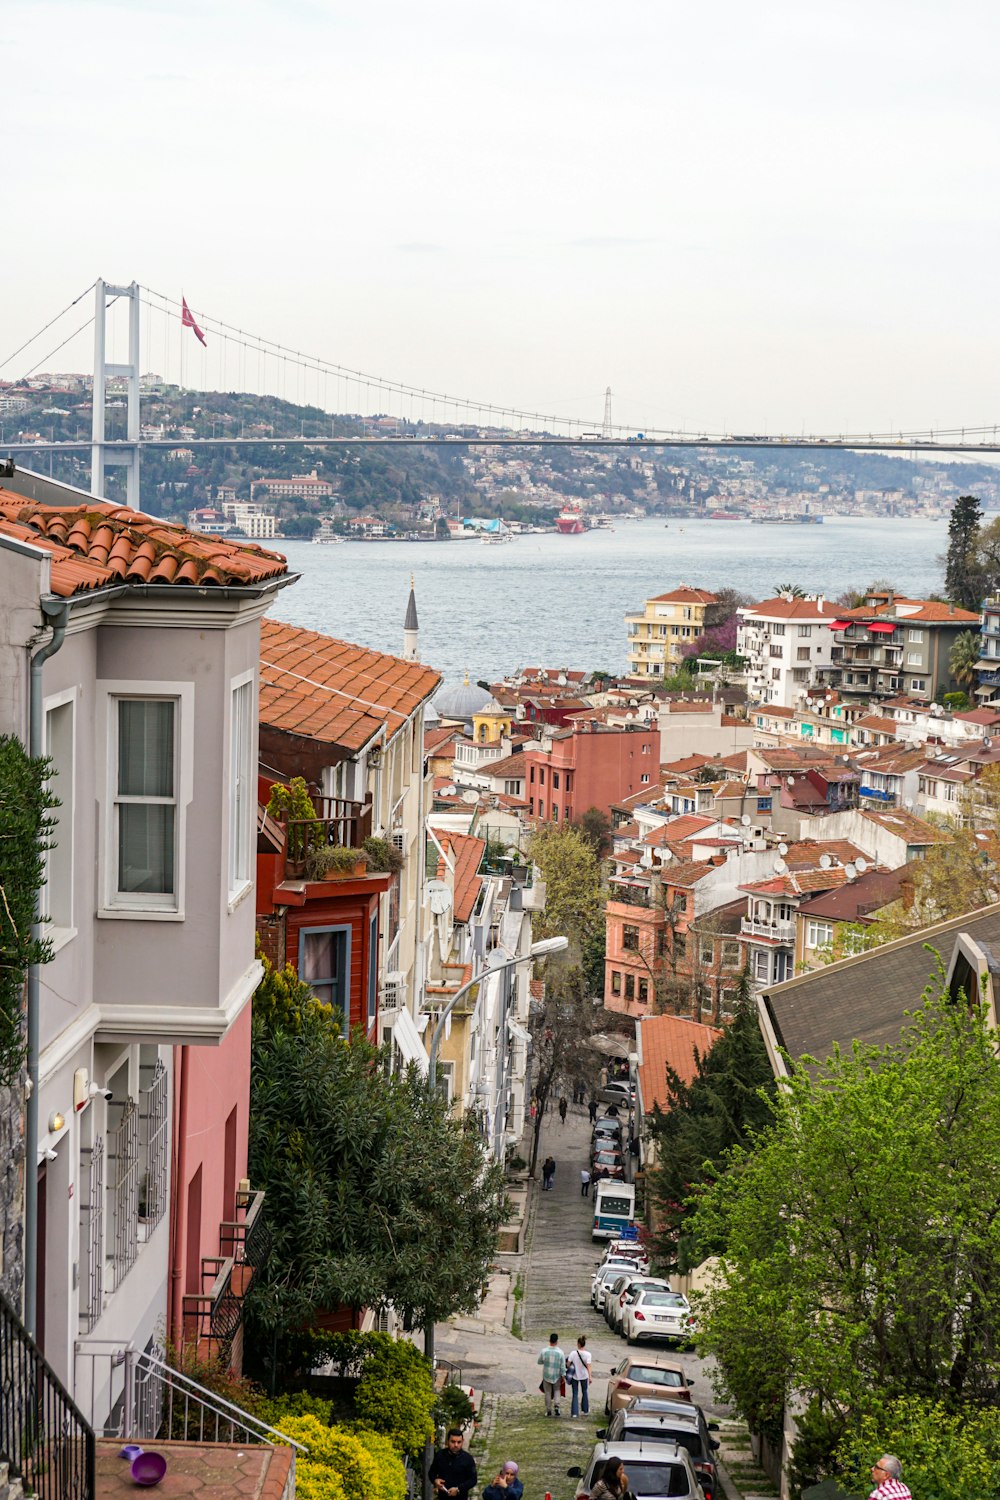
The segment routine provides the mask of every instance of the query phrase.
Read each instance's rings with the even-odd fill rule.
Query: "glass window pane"
[[[170,805],[124,803],[119,805],[118,889],[122,892],[169,894],[174,893],[174,843],[175,809]]]
[[[143,700],[118,700],[118,791],[120,796],[149,796],[170,797],[174,796],[174,703],[169,701]]]
[[[302,934],[303,947],[300,964],[301,977],[310,984],[318,980],[332,981],[336,974],[336,934],[328,932]]]

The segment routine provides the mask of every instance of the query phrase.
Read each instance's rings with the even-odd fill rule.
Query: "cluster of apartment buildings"
[[[411,590],[399,656],[369,650],[266,617],[277,592],[297,582],[281,554],[144,516],[27,472],[13,472],[0,487],[0,575],[5,602],[0,677],[0,730],[50,758],[58,809],[41,901],[53,957],[38,969],[38,1031],[29,1038],[33,1109],[18,1086],[2,1095],[3,1138],[18,1144],[0,1201],[0,1286],[25,1316],[52,1369],[98,1431],[121,1431],[122,1402],[135,1398],[133,1356],[162,1360],[165,1348],[189,1344],[240,1369],[243,1306],[266,1235],[267,1202],[247,1175],[252,1001],[265,958],[293,970],[372,1041],[390,1043],[393,1064],[426,1070],[434,1020],[468,980],[483,974],[453,1018],[437,1070],[456,1113],[473,1110],[487,1150],[501,1161],[521,1139],[525,1111],[533,917],[544,905],[544,886],[530,866],[489,858],[484,833],[435,810],[424,723],[441,678],[419,660],[417,609]],[[273,786],[303,777],[313,803],[309,841],[357,852],[354,866],[322,877],[288,819],[267,811]],[[359,1321],[345,1309],[329,1309],[332,1326]],[[526,961],[498,971],[496,954]]]

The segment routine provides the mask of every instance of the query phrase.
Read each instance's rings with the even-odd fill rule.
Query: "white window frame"
[[[68,842],[67,879],[68,923],[58,923],[48,904],[48,880],[55,850],[47,851],[45,859],[46,885],[40,894],[42,913],[50,919],[46,926],[46,933],[55,952],[76,936],[76,896],[75,823],[77,752],[77,712],[78,688],[74,687],[46,697],[43,701],[43,713],[45,729],[45,755],[51,755],[50,730],[50,713],[70,705],[70,762],[68,779],[59,775],[47,784],[62,805],[52,812],[57,821],[55,837],[65,851]]]
[[[97,682],[98,719],[97,734],[98,765],[105,765],[105,777],[97,779],[99,822],[102,833],[98,845],[98,886],[100,898],[97,914],[99,919],[162,921],[181,921],[185,920],[187,811],[193,798],[195,685],[185,681],[105,679]],[[175,891],[171,897],[159,898],[145,894],[121,896],[117,890],[117,703],[121,699],[169,699],[175,702],[175,795],[176,803],[175,844]]]
[[[833,927],[830,922],[819,919],[809,918],[807,922],[805,946],[810,949],[815,949],[826,946],[833,941]]]
[[[907,666],[913,667],[914,666],[918,667],[922,665],[923,661],[922,653],[916,652],[908,652],[906,660]]]
[[[922,629],[910,628],[908,631],[908,642],[922,645],[924,638],[924,633]]]
[[[228,881],[228,897],[230,909],[253,885],[255,866],[256,792],[255,775],[256,704],[254,688],[255,672],[251,669],[231,680],[229,697],[228,748],[229,783],[228,810],[229,821],[227,857]]]

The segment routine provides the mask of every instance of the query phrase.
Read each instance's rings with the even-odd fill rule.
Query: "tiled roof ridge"
[[[363,698],[358,695],[302,675],[279,662],[266,659],[266,637],[275,635],[277,629],[287,632],[294,632],[299,638],[310,637],[312,641],[323,642],[346,648],[364,657],[407,668],[421,670],[439,681],[440,677],[433,669],[390,653],[382,652],[318,632],[286,623],[264,619],[261,623],[261,666],[283,673],[310,688],[340,696],[353,703],[359,703],[380,713],[393,713],[404,719],[409,716],[398,707]],[[344,662],[339,665],[345,668],[349,667],[354,678],[363,678],[377,685],[383,679],[353,663]],[[396,685],[390,685],[393,692],[408,691]]]

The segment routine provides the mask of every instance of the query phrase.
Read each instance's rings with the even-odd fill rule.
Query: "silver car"
[[[639,1500],[706,1500],[688,1452],[683,1446],[665,1443],[624,1442],[612,1449],[604,1442],[596,1444],[586,1470],[577,1467],[567,1470],[568,1477],[577,1478],[576,1500],[588,1500],[592,1485],[596,1482],[595,1473],[608,1457],[614,1455],[621,1459],[628,1479],[628,1487]]]

